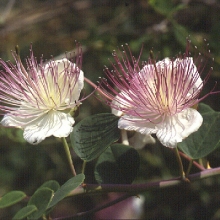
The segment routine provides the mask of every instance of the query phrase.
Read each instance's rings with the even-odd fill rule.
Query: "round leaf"
[[[98,183],[101,184],[128,184],[132,183],[132,182],[136,176],[139,168],[140,161],[139,156],[136,150],[132,147],[120,144],[114,144],[109,148],[102,154],[100,156],[97,162],[95,169],[95,177]]]
[[[13,220],[18,220],[26,218],[28,216],[34,212],[37,211],[37,207],[34,205],[31,205],[27,206],[18,211],[13,218]]]
[[[20,191],[12,191],[6,194],[1,198],[0,199],[0,208],[3,208],[8,207],[17,203],[22,200],[26,197],[26,194],[24,192]]]
[[[46,182],[41,185],[40,188],[46,187],[54,191],[55,193],[60,187],[60,186],[58,182],[54,180],[50,180]]]
[[[203,116],[205,113],[214,112],[212,113],[216,112],[209,106],[205,104],[201,103],[198,105],[198,110]]]
[[[56,193],[55,193],[53,198],[48,208],[50,208],[55,205],[60,201],[66,197],[71,191],[75,189],[81,184],[82,184],[85,178],[84,174],[79,174],[74,177],[70,179],[58,189]]]
[[[102,113],[104,114],[99,114],[91,116],[86,118],[80,122],[75,126],[73,131],[70,135],[73,148],[76,153],[81,159],[86,161],[90,161],[98,157],[106,148],[119,139],[120,133],[118,127],[118,118],[112,114],[108,113]]]
[[[175,8],[172,2],[173,1],[169,1],[153,0],[149,0],[149,3],[154,9],[155,10],[160,13],[164,15],[170,15],[168,14],[172,12],[171,11]]]
[[[54,194],[54,193],[51,189],[44,187],[46,188],[39,188],[33,195],[30,199],[27,206],[34,205],[37,207],[37,211],[28,216],[28,219],[37,219],[41,217],[43,215],[47,208]]]
[[[204,104],[200,104],[199,107],[199,111],[201,114],[203,118],[203,123],[199,129],[199,130],[195,132],[192,134],[182,142],[178,144],[178,147],[186,154],[193,159],[198,159],[206,156],[212,152],[217,148],[220,147],[219,129],[220,127],[220,112],[216,112],[213,110],[208,106]]]

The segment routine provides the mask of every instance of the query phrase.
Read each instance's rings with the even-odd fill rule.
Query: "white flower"
[[[136,131],[144,135],[156,134],[157,137],[163,145],[172,148],[177,147],[177,143],[181,142],[192,133],[198,130],[203,121],[201,114],[192,107],[200,101],[199,96],[204,84],[196,67],[193,62],[193,58],[189,57],[178,58],[174,60],[167,58],[156,63],[151,58],[141,70],[132,56],[132,62],[130,62],[127,54],[121,63],[116,53],[113,55],[117,63],[113,65],[114,69],[113,71],[106,70],[107,77],[112,82],[113,86],[109,85],[106,80],[103,80],[103,88],[106,94],[110,97],[109,88],[114,95],[111,96],[113,100],[112,102],[107,102],[111,107],[116,115],[121,116],[117,125],[121,129]]]
[[[71,62],[65,58],[57,61],[51,60],[46,64],[43,64],[43,59],[38,65],[31,50],[31,56],[27,60],[27,71],[20,61],[20,57],[13,53],[16,62],[16,66],[9,62],[7,63],[1,60],[0,62],[4,70],[0,74],[0,98],[1,104],[0,109],[7,114],[5,114],[1,122],[2,126],[11,126],[23,129],[24,131],[24,137],[30,144],[38,144],[47,137],[51,136],[60,137],[67,137],[73,129],[74,119],[69,113],[71,109],[76,108],[80,103],[80,93],[84,86],[84,74],[80,69],[81,55],[78,55],[76,64]]]

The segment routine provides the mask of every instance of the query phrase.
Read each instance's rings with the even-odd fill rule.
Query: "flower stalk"
[[[183,167],[182,161],[179,153],[178,148],[174,148],[174,152],[176,156],[179,167],[179,172],[182,180],[185,180],[185,176],[186,178],[185,173]]]
[[[121,134],[122,144],[127,145],[129,145],[128,137],[127,132],[126,130],[121,130]]]
[[[83,175],[85,172],[87,162],[84,160],[83,159],[82,170]]]
[[[193,160],[192,158],[189,162],[189,164],[185,175],[186,175],[187,178],[189,174],[193,164]]]
[[[63,143],[64,148],[68,161],[71,171],[74,177],[75,175],[76,177],[76,173],[74,165],[72,159],[70,152],[70,150],[67,142],[65,137],[62,137],[61,139]]]
[[[192,162],[194,166],[198,168],[199,170],[203,171],[206,169],[197,162],[193,160]],[[179,151],[179,154],[184,158],[189,161],[192,159],[185,154]]]

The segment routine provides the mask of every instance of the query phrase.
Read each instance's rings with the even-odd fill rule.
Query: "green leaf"
[[[148,1],[151,6],[152,7],[153,7],[155,11],[163,15],[168,16],[173,13],[186,7],[184,4],[175,5],[173,2],[174,1],[158,0],[150,0]]]
[[[203,114],[212,112],[213,114],[215,112],[211,107],[205,104],[201,103],[200,103],[198,107],[198,111],[203,115]]]
[[[184,47],[186,47],[186,40],[189,35],[189,32],[186,27],[183,26],[179,24],[174,21],[172,22],[173,26],[173,29],[176,40]]]
[[[171,22],[173,26],[173,31],[176,39],[185,49],[187,42],[187,38],[189,38],[192,45],[197,45],[198,47],[198,43],[200,44],[202,43],[198,41],[198,40],[191,31],[184,26],[179,24],[174,20],[171,21]],[[202,45],[201,46],[202,48]]]
[[[18,211],[13,218],[13,220],[20,220],[25,218],[34,212],[37,211],[37,207],[34,205],[30,205],[28,206],[27,206]]]
[[[75,189],[81,184],[82,184],[85,178],[85,175],[83,174],[79,174],[74,177],[70,179],[58,189],[56,193],[55,193],[53,198],[48,208],[50,208],[55,205],[60,201],[66,197],[71,191]]]
[[[24,192],[20,191],[12,191],[8,193],[4,195],[4,196],[0,198],[0,208],[3,208],[8,207],[17,203],[22,200],[26,197],[26,194]]]
[[[163,0],[149,0],[149,4],[159,13],[164,14],[162,15],[166,15],[171,11],[172,11],[173,6],[171,1],[166,1],[166,2]]]
[[[46,182],[41,185],[40,188],[42,188],[46,187],[54,191],[55,193],[60,187],[60,186],[58,182],[54,180],[50,180]]]
[[[50,189],[45,187],[41,187],[36,191],[30,199],[27,206],[34,205],[37,207],[37,211],[28,216],[28,219],[37,219],[41,217],[43,215],[47,208],[54,194],[53,190]]]
[[[70,135],[73,148],[76,153],[81,159],[86,161],[90,161],[98,157],[106,148],[119,139],[120,135],[120,132],[118,128],[118,118],[112,114],[108,113],[103,113],[88,117],[83,120],[75,126],[73,131]]]
[[[219,134],[220,122],[220,112],[216,112],[213,110],[208,106],[204,104],[200,104],[198,109],[201,114],[203,118],[203,123],[199,129],[199,130],[195,132],[192,134],[182,142],[178,144],[178,148],[180,149],[186,154],[193,159],[198,159],[206,156],[212,152],[217,148],[220,147],[220,138]]]
[[[140,160],[137,151],[133,148],[132,147],[120,144],[114,144],[109,148],[102,154],[100,156],[97,162],[95,169],[95,177],[98,183],[101,184],[128,184],[132,183],[132,182],[136,176],[139,169]]]

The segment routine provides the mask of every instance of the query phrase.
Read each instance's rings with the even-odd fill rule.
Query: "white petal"
[[[198,130],[202,123],[203,119],[199,112],[192,108],[188,108],[177,114],[173,116],[167,116],[162,123],[153,123],[145,121],[141,118],[132,117],[127,115],[122,116],[119,120],[118,125],[119,129],[132,130],[142,133],[140,134],[145,134],[150,135],[148,134],[156,133],[156,135],[159,140],[163,145],[171,148],[176,147],[178,142],[182,142],[183,139],[187,137],[192,133]]]
[[[73,89],[72,96],[72,100],[78,101],[78,100],[80,96],[81,90],[83,89],[84,85],[84,74],[82,70],[80,70],[80,72],[78,76],[77,81],[75,84],[74,91]],[[77,65],[76,64],[71,62],[65,58],[64,59],[56,61],[54,61],[58,63],[58,72],[60,73],[64,71],[64,67],[69,69],[70,71],[76,68],[79,68],[75,66]]]
[[[166,67],[166,69],[168,65],[169,66],[172,68],[172,61],[170,60],[171,59],[167,57],[165,58],[161,61],[158,61],[156,64],[157,68],[162,68],[162,69]],[[176,66],[175,64],[176,64],[174,60],[173,65]]]
[[[113,115],[114,113],[114,115],[119,117],[122,116],[123,112],[112,107],[111,111]],[[113,99],[113,100],[111,104],[111,106],[119,106],[119,103],[115,100],[118,98]]]
[[[123,114],[122,111],[117,110],[113,108],[112,109],[112,114],[114,114],[114,115],[119,117]]]
[[[160,142],[165,146],[173,148],[173,147],[177,147],[177,143],[180,142],[187,137],[192,133],[198,130],[201,125],[202,125],[203,119],[199,112],[194,109],[190,108],[188,108],[177,114],[173,116],[169,117],[166,118],[165,121],[157,126],[158,131],[157,129],[156,135]]]
[[[17,123],[16,119],[14,117],[7,114],[3,117],[3,118],[1,122],[1,125],[7,127],[13,127],[22,128],[21,124]],[[23,124],[22,121],[21,123]]]
[[[80,93],[82,89],[83,89],[84,85],[84,73],[81,69],[80,72],[78,79],[78,89]]]
[[[51,82],[51,88],[53,88],[53,74],[51,71],[54,69],[49,67],[57,66],[57,71],[59,75],[58,85],[62,88],[62,95],[64,96],[69,91],[69,87],[65,86],[64,82],[64,76],[63,78],[64,73],[73,71],[74,70],[75,71],[77,67],[76,68],[76,64],[69,61],[69,60],[65,58],[63,59],[54,61],[50,61],[49,63],[45,65],[45,72],[51,73],[47,75],[47,81],[50,82]],[[84,75],[83,71],[78,69],[80,71],[78,75],[76,74],[74,79],[77,81],[72,82],[71,87],[72,85],[73,92],[72,90],[71,94],[67,94],[71,97],[66,97],[65,102],[65,103],[69,103],[70,99],[71,100],[74,102],[79,100],[80,94],[84,86]],[[48,67],[49,68],[49,72],[48,69]]]
[[[1,124],[6,127],[12,127],[23,128],[27,126],[31,121],[36,120],[36,117],[24,117],[14,116],[9,114],[5,114],[7,115],[4,115],[3,120],[2,118]],[[18,111],[19,113],[19,108]]]
[[[202,88],[203,84],[203,82],[197,69],[197,68],[193,62],[193,58],[191,57],[190,57],[186,60],[188,61],[188,65],[191,71],[191,78],[189,78],[189,81],[193,79],[197,81],[194,82],[194,84],[192,88],[189,92],[188,96],[192,94],[197,90]]]
[[[154,144],[156,142],[154,138],[150,135],[142,134],[138,132],[135,132],[134,137],[133,135],[130,139],[129,137],[129,144],[135,148],[136,149],[141,149],[147,144]]]
[[[122,91],[122,92],[115,96],[111,104],[112,112],[115,115],[119,117],[123,115],[123,112],[119,110],[114,108],[114,107],[121,108],[126,107],[127,109],[129,105],[130,106],[132,105],[128,102],[132,100],[131,99],[126,92]]]
[[[66,67],[71,67],[72,64],[68,59],[64,58],[63,59],[54,61],[52,61],[50,62],[55,62],[58,67],[58,73],[62,73]]]
[[[23,137],[24,135],[25,140],[32,144],[37,144],[39,143],[47,137],[51,136],[52,135],[58,137],[67,137],[73,129],[74,119],[68,114],[56,111],[50,111],[50,112],[42,117],[39,118],[24,128],[24,132]]]
[[[119,129],[131,130],[139,132],[142,134],[149,134],[156,133],[155,124],[148,122],[141,118],[134,117],[126,115],[124,115],[119,119],[118,126]]]
[[[80,70],[80,74],[79,75],[73,91],[72,94],[72,100],[78,101],[80,96],[81,90],[83,89],[84,85],[84,75],[83,71]]]

